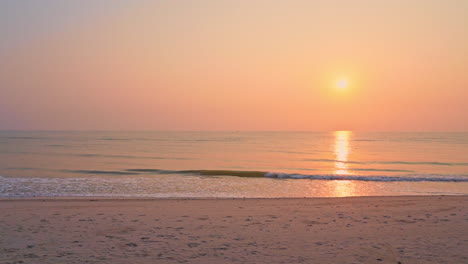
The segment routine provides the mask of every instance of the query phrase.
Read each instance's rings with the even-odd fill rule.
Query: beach
[[[452,263],[468,263],[468,229],[468,196],[389,196],[381,197],[258,199],[161,199],[115,198],[30,198],[26,199],[4,198],[0,201],[0,263],[231,263]]]
[[[319,1],[161,1],[70,1],[46,0],[38,1],[0,1],[0,188],[0,264],[225,264],[296,264],[468,264],[468,59],[467,0]]]

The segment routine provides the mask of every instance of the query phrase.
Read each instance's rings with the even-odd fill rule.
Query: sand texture
[[[403,263],[468,263],[468,196],[414,196],[405,197],[314,198],[310,199],[156,199],[150,200],[128,199],[70,199],[0,200],[0,263],[259,263]]]

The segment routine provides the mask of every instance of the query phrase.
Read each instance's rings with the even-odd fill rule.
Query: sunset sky
[[[319,131],[340,130],[375,131],[468,131],[468,0],[295,0],[159,0],[98,0],[94,1],[32,0],[5,0],[0,3],[0,129],[41,130],[295,130]]]

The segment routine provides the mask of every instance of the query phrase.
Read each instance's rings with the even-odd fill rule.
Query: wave
[[[44,139],[46,138],[38,137],[21,136],[1,136],[0,139],[22,140],[33,140],[40,139]]]
[[[361,181],[384,182],[420,182],[424,181],[435,182],[468,182],[468,175],[437,175],[433,174],[419,175],[390,176],[383,176],[375,175],[377,176],[365,175],[367,176],[359,175],[350,175],[318,174],[314,175],[296,174],[278,173],[274,173],[270,172],[265,174],[264,177],[272,178],[285,179],[302,179],[325,180],[348,180]]]
[[[220,170],[188,170],[186,171],[178,171],[181,173],[196,174],[206,176],[226,176],[249,177],[260,177],[282,179],[300,179],[323,180],[345,180],[366,181],[389,182],[418,182],[422,181],[441,182],[468,182],[468,175],[436,175],[432,174],[422,175],[387,176],[371,175],[347,175],[325,174],[306,174],[284,173],[253,171],[242,171]]]
[[[129,169],[125,171],[132,172],[148,173],[161,174],[192,174],[206,176],[227,176],[248,177],[264,177],[267,172],[257,171],[245,171],[223,170],[172,170],[150,169]]]
[[[366,181],[389,182],[419,182],[423,181],[438,182],[468,182],[468,175],[456,174],[451,175],[443,174],[412,174],[391,176],[387,175],[357,175],[319,174],[308,174],[286,173],[277,172],[255,171],[223,170],[173,170],[151,169],[129,169],[125,172],[147,174],[182,174],[189,175],[212,176],[232,176],[239,177],[262,178],[291,179],[329,180],[343,180]]]
[[[259,171],[241,171],[221,170],[188,170],[184,171],[180,171],[180,173],[197,174],[205,176],[228,176],[247,177],[264,177],[267,173]]]
[[[113,175],[138,175],[138,173],[134,173],[125,171],[110,171],[92,170],[62,170],[62,172],[72,173],[83,174],[94,174]]]
[[[238,170],[173,170],[142,168],[133,168],[135,169],[113,170],[57,170],[58,172],[74,174],[95,175],[132,176],[159,175],[176,175],[199,176],[213,177],[220,176],[226,176],[250,178],[290,179],[327,180],[336,180],[378,182],[468,182],[468,174],[411,174],[389,175],[384,175],[334,174],[308,174],[292,173],[276,172],[260,171]],[[8,168],[6,169],[29,170],[33,168]]]

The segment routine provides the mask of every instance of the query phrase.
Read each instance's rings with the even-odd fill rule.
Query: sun
[[[348,86],[348,81],[345,79],[339,79],[338,81],[337,79],[336,86],[337,88],[342,89],[346,89]]]

